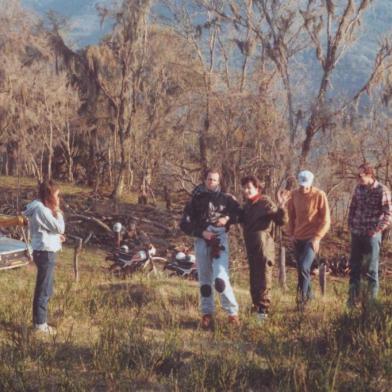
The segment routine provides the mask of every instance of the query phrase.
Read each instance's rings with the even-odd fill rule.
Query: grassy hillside
[[[382,300],[373,308],[364,307],[351,313],[346,312],[344,304],[347,281],[330,279],[327,298],[318,298],[305,314],[296,313],[294,299],[295,274],[289,272],[289,292],[283,293],[276,287],[273,293],[274,304],[270,320],[260,327],[249,313],[249,298],[245,274],[234,274],[235,288],[241,308],[242,325],[239,329],[227,327],[225,315],[219,310],[215,332],[199,330],[198,291],[195,283],[162,276],[150,277],[140,274],[124,280],[113,278],[102,270],[104,254],[92,249],[85,250],[81,258],[81,281],[77,284],[72,281],[72,251],[65,248],[58,263],[56,279],[56,292],[50,306],[50,321],[59,328],[56,336],[46,337],[35,334],[31,328],[31,306],[35,275],[34,267],[0,273],[1,296],[0,303],[0,390],[104,391],[108,390],[181,391],[229,391],[233,390],[260,391],[323,391],[327,390],[356,391],[387,391],[392,380],[392,282],[382,281]]]
[[[381,301],[371,308],[365,305],[351,313],[345,307],[347,280],[329,277],[327,297],[322,298],[315,281],[317,299],[304,314],[297,313],[295,303],[296,274],[292,268],[288,273],[289,290],[283,294],[275,282],[271,318],[261,326],[251,316],[247,271],[239,267],[243,253],[238,253],[232,279],[241,310],[241,327],[230,328],[222,311],[217,312],[216,328],[214,332],[199,329],[198,292],[197,283],[161,275],[149,276],[138,274],[124,280],[111,276],[106,270],[105,253],[96,246],[84,250],[80,259],[80,283],[73,282],[72,248],[66,247],[59,257],[56,273],[55,294],[50,304],[49,322],[57,327],[57,334],[52,337],[39,336],[31,329],[31,308],[35,277],[35,266],[0,272],[0,285],[2,292],[0,299],[0,391],[187,391],[388,391],[392,378],[392,280],[382,280]],[[90,189],[61,185],[68,202],[72,197],[77,205],[84,205],[90,196]],[[9,203],[18,186],[15,178],[0,177],[2,204]],[[21,178],[22,200],[34,191],[34,181]],[[142,213],[125,198],[123,210],[132,215]],[[324,242],[325,251],[332,250],[338,244],[329,240]],[[148,207],[151,215],[158,214],[153,208]]]

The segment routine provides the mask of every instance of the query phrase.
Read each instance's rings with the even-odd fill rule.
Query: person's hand
[[[227,216],[219,218],[216,224],[216,226],[220,227],[224,227],[227,223],[229,221],[229,217]]]
[[[206,230],[204,231],[203,231],[202,235],[204,239],[209,240],[210,240],[216,237],[217,236],[213,233]]]
[[[369,230],[368,232],[368,236],[370,237],[373,237],[377,232],[373,230]]]
[[[283,208],[287,203],[290,197],[291,193],[290,191],[284,189],[280,189],[277,194],[277,197],[279,206]]]
[[[66,237],[64,235],[60,235],[60,242],[62,243],[66,241]]]
[[[314,237],[311,241],[311,245],[315,253],[318,253],[319,252],[320,244],[320,240],[315,238]]]

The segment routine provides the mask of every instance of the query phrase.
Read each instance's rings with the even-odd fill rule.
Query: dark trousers
[[[313,297],[311,286],[311,267],[313,262],[315,258],[315,253],[312,246],[310,238],[309,240],[295,240],[295,255],[297,263],[298,280],[298,284],[297,288],[298,292],[298,300],[303,303],[305,303]]]
[[[267,313],[270,307],[271,303],[272,274],[273,272],[273,260],[267,259],[262,253],[256,257],[249,257],[248,260],[249,265],[250,285],[250,291],[252,299],[253,304],[257,310]]]
[[[376,298],[379,290],[379,279],[378,274],[381,243],[381,233],[378,233],[371,237],[352,234],[351,244],[350,265],[350,277],[349,300],[355,301],[359,295],[360,289],[361,274],[367,277],[369,293],[372,299]]]
[[[273,239],[267,231],[259,231],[257,232],[248,232],[244,233],[245,242],[249,267],[250,289],[253,305],[257,311],[268,313],[271,303],[272,278],[275,255],[275,244]]]
[[[48,303],[53,291],[53,285],[54,271],[56,260],[56,253],[45,251],[33,251],[33,260],[37,267],[37,272],[36,283],[33,302],[33,324],[42,324],[47,322],[47,315]]]

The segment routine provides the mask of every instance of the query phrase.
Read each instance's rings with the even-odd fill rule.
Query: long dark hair
[[[50,180],[47,180],[40,183],[38,189],[38,195],[41,202],[52,211],[53,216],[57,217],[57,206],[58,208],[55,198],[55,194],[59,189],[59,188],[54,182]]]
[[[263,191],[263,187],[260,181],[256,176],[252,175],[247,175],[241,179],[241,186],[244,187],[249,183],[252,183],[255,188],[256,188],[261,192]]]

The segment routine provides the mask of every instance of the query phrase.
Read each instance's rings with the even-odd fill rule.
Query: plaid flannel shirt
[[[362,185],[358,185],[355,189],[350,205],[348,221],[349,227],[352,233],[358,235],[368,235],[369,232],[380,232],[387,228],[392,223],[392,210],[391,193],[387,187],[377,181],[375,181],[370,187]]]

